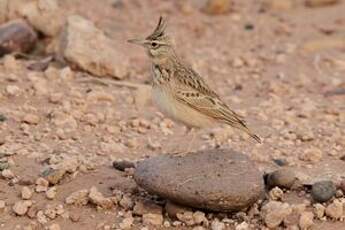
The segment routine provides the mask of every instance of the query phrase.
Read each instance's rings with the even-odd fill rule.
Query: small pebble
[[[267,179],[266,182],[268,187],[271,188],[278,186],[277,187],[290,189],[293,185],[296,180],[296,176],[293,170],[289,169],[279,169],[267,175]]]
[[[188,226],[191,226],[195,224],[194,221],[193,216],[193,212],[191,211],[187,211],[189,212],[179,213],[177,215],[177,219],[179,220]]]
[[[32,219],[36,218],[36,215],[39,210],[39,207],[34,205],[30,207],[27,213],[27,216]]]
[[[29,187],[25,186],[22,188],[21,195],[22,199],[27,200],[31,199],[31,198],[33,194],[33,192]]]
[[[167,228],[171,227],[171,223],[170,222],[166,220],[166,221],[163,222],[163,226]]]
[[[49,98],[49,102],[54,103],[52,104],[57,104],[61,102],[64,97],[64,94],[60,93],[53,93],[51,94],[50,94]]]
[[[336,198],[333,202],[326,207],[325,214],[329,217],[335,220],[337,220],[343,217],[344,210],[343,203],[337,199]]]
[[[19,179],[18,184],[18,185],[27,186],[33,185],[35,183],[33,179],[34,178],[25,177],[23,177]]]
[[[269,201],[268,203],[263,206],[261,210],[261,214],[268,228],[277,228],[284,220],[287,217],[292,213],[292,208],[288,203],[284,203],[276,201]]]
[[[6,93],[10,96],[17,96],[20,92],[20,88],[18,86],[14,85],[8,85],[6,88]]]
[[[61,230],[60,226],[59,225],[55,223],[55,224],[50,225],[48,228],[48,230]]]
[[[244,66],[245,62],[241,58],[237,57],[238,58],[234,58],[232,61],[232,67],[236,68],[240,68]],[[237,88],[241,87],[240,88],[243,86],[237,86]]]
[[[2,135],[0,135],[0,146],[6,143],[6,137]]]
[[[323,154],[321,150],[319,148],[315,147],[311,147],[309,148],[304,150],[304,151],[299,157],[301,160],[313,163],[319,162],[322,158]]]
[[[7,162],[0,162],[0,171],[2,171],[9,168],[9,163]]]
[[[5,122],[7,119],[5,115],[4,114],[0,114],[0,122]]]
[[[41,177],[37,179],[36,182],[36,192],[46,192],[48,190],[49,182],[45,179]]]
[[[340,188],[343,192],[344,194],[345,192],[345,180],[342,180],[339,185],[339,190]]]
[[[170,201],[167,201],[166,205],[165,206],[165,211],[171,219],[172,218],[176,218],[178,213],[183,213],[189,211],[191,211],[192,210],[188,207],[181,206]]]
[[[342,190],[340,188],[338,191],[337,189],[335,196],[336,198],[340,198],[344,196],[344,194]]]
[[[313,211],[316,217],[319,219],[323,218],[323,217],[325,213],[325,208],[322,204],[318,203],[314,204],[314,209]]]
[[[204,212],[198,211],[197,211],[193,213],[193,220],[196,225],[203,224],[208,225],[208,221],[206,217]]]
[[[340,157],[340,161],[341,160],[345,161],[345,155],[344,155]],[[1,120],[0,119],[0,121],[1,121]]]
[[[278,187],[274,187],[274,188],[270,190],[269,195],[270,199],[275,200],[281,200],[284,194],[284,192]]]
[[[264,10],[268,9],[276,11],[283,11],[292,9],[294,7],[295,3],[294,1],[289,1],[291,0],[286,1],[278,0],[264,0],[263,3],[263,8]]]
[[[329,5],[333,5],[339,2],[339,0],[306,0],[305,3],[306,6],[311,7],[321,7]]]
[[[55,185],[59,183],[63,178],[66,173],[66,170],[62,169],[48,169],[48,170],[44,172],[45,176],[45,178],[51,185]]]
[[[242,223],[237,225],[235,229],[236,230],[249,230],[250,229],[249,224],[244,221]]]
[[[144,214],[142,217],[143,224],[146,225],[151,225],[158,226],[162,225],[163,221],[163,216],[161,214],[157,214],[147,213],[149,214]]]
[[[283,166],[288,165],[288,162],[284,159],[273,159],[273,162],[277,164],[279,166]]]
[[[40,211],[38,211],[36,215],[37,219],[37,220],[40,224],[44,224],[48,223],[48,221],[47,217],[41,209]]]
[[[4,169],[1,173],[2,177],[6,179],[11,179],[15,177],[14,173],[9,169]]]
[[[225,225],[222,221],[221,223],[218,219],[216,219],[212,221],[211,224],[211,230],[223,230],[225,229]]]
[[[151,201],[137,201],[136,203],[135,201],[135,205],[133,208],[133,214],[135,215],[142,216],[142,215],[147,213],[162,214],[162,207],[156,204]]]
[[[131,161],[125,160],[115,160],[117,161],[113,161],[113,167],[118,170],[121,171],[125,171],[125,169],[130,168],[135,168],[135,163]]]
[[[45,216],[46,216],[51,219],[55,219],[57,215],[56,209],[53,207],[49,205],[47,205],[46,209],[44,211]]]
[[[32,204],[32,202],[30,201],[18,201],[14,204],[13,209],[13,210],[17,215],[22,216],[26,214],[29,208]]]
[[[67,67],[63,68],[60,72],[60,78],[64,80],[70,80],[74,78],[74,73],[68,65]]]
[[[2,211],[3,212],[5,210],[6,204],[4,200],[0,200],[0,215]]]
[[[69,216],[72,221],[75,222],[79,222],[80,218],[80,214],[76,212],[70,212]]]
[[[207,0],[205,5],[202,10],[204,10],[202,11],[211,15],[214,15],[225,14],[232,10],[232,4],[233,4],[231,0]]]
[[[134,219],[133,217],[128,217],[124,219],[123,219],[121,223],[119,225],[120,228],[125,230],[126,229],[131,229],[132,225],[133,225]]]
[[[321,181],[313,184],[312,187],[311,194],[314,200],[318,202],[325,202],[332,198],[335,194],[336,192],[336,188],[333,182],[331,181]]]
[[[245,23],[244,29],[250,31],[254,29],[254,25],[251,23],[247,23],[246,25]]]
[[[132,199],[127,195],[124,195],[120,201],[119,203],[121,207],[122,207],[127,210],[132,209],[134,207],[134,203]]]
[[[99,193],[98,189],[94,186],[90,188],[89,197],[89,201],[94,204],[104,209],[110,209],[112,208],[114,204],[111,198],[105,198],[103,194],[100,191]]]
[[[39,123],[40,119],[40,117],[34,114],[27,114],[24,116],[22,121],[28,124],[32,124],[35,125]]]
[[[89,201],[89,196],[88,198],[89,192],[87,189],[83,189],[75,192],[74,192],[68,196],[65,200],[65,203],[68,204],[72,204],[80,206],[82,205],[86,205]]]
[[[53,187],[49,188],[46,192],[46,197],[51,200],[53,200],[55,197],[57,193],[57,191],[56,187]]]
[[[300,228],[303,230],[310,229],[310,227],[314,224],[313,222],[314,214],[311,212],[302,212],[300,216],[299,223]]]

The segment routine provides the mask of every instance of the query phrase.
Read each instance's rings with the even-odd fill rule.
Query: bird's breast
[[[174,97],[173,93],[173,89],[171,89],[167,86],[157,85],[154,84],[152,90],[153,101],[156,105],[161,111],[163,113],[170,118],[175,121],[180,122],[184,124],[189,127],[198,127],[196,128],[208,127],[214,124],[215,120],[201,113],[187,105],[179,101]]]
[[[174,119],[176,112],[175,103],[174,99],[170,93],[169,94],[168,89],[166,89],[159,85],[155,85],[154,83],[152,90],[152,94],[153,100],[157,107],[166,115]]]

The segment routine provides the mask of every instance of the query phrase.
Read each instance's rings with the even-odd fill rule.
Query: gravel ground
[[[114,160],[125,159],[133,161],[160,154],[177,151],[191,140],[184,136],[185,128],[164,117],[152,104],[147,93],[147,86],[150,81],[150,65],[142,49],[126,43],[129,38],[148,35],[157,22],[159,15],[166,15],[169,20],[168,31],[175,39],[177,52],[198,71],[232,108],[247,117],[249,125],[264,139],[264,144],[257,144],[244,135],[225,127],[217,127],[198,131],[193,151],[216,147],[230,148],[248,155],[262,171],[269,172],[279,167],[277,163],[303,169],[313,169],[316,165],[341,159],[345,154],[345,3],[340,1],[334,5],[316,6],[305,5],[303,1],[287,1],[286,5],[277,1],[235,1],[228,13],[216,15],[202,9],[204,1],[174,1],[142,0],[124,1],[60,0],[59,4],[65,14],[78,14],[90,20],[114,42],[118,53],[129,59],[122,79],[108,86],[82,81],[94,77],[71,64],[52,62],[45,71],[31,71],[27,68],[36,61],[37,57],[23,58],[7,55],[0,59],[0,167],[7,168],[2,170],[0,178],[0,229],[65,229],[235,229],[263,229],[276,225],[266,221],[271,209],[283,217],[281,228],[339,229],[345,229],[342,221],[344,217],[343,209],[344,199],[341,189],[337,190],[336,198],[320,205],[326,209],[326,214],[318,215],[308,189],[271,191],[266,201],[260,201],[247,211],[231,214],[190,211],[194,217],[188,217],[189,213],[175,220],[167,215],[164,206],[167,201],[147,194],[137,186],[132,178],[133,169],[117,170],[111,165]],[[37,49],[53,44],[58,36],[42,36]],[[144,206],[140,212],[134,208],[148,200],[155,208]]]

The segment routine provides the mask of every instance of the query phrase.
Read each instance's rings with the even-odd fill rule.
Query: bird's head
[[[169,58],[170,56],[174,54],[174,53],[171,40],[169,36],[165,34],[166,25],[166,21],[162,18],[164,17],[160,17],[157,25],[154,31],[148,36],[144,39],[132,39],[128,40],[128,42],[140,45],[146,48],[148,54],[153,60],[157,60]]]

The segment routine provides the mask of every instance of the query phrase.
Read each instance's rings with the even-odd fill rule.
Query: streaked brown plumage
[[[153,98],[156,103],[163,113],[175,120],[183,123],[188,127],[199,127],[197,128],[207,127],[219,123],[223,123],[239,129],[245,132],[258,142],[261,142],[260,138],[249,130],[245,122],[243,117],[239,115],[229,108],[221,99],[206,83],[201,76],[190,67],[182,62],[176,54],[170,39],[165,33],[166,24],[162,17],[160,17],[158,24],[153,33],[144,39],[133,39],[128,41],[145,47],[148,55],[152,61],[153,81]]]

